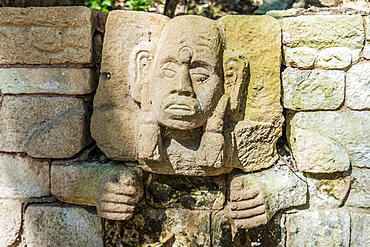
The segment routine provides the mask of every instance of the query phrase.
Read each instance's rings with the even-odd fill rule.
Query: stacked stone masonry
[[[83,246],[220,246],[370,246],[370,75],[370,17],[357,15],[319,15],[286,17],[277,20],[266,16],[228,16],[215,21],[199,17],[182,17],[172,20],[160,15],[133,12],[115,11],[110,13],[104,35],[97,15],[85,7],[52,7],[48,8],[0,8],[0,247]],[[226,84],[211,115],[205,114],[204,118],[224,125],[221,133],[208,123],[187,129],[165,121],[157,126],[144,105],[159,94],[145,91],[145,81],[156,77],[156,62],[166,50],[175,50],[185,65],[197,51],[191,44],[179,50],[170,38],[190,33],[197,38],[202,32],[213,37],[209,46],[223,54],[223,61],[216,61],[215,72],[210,73],[196,67],[195,78],[205,81],[220,72]],[[246,230],[238,224],[251,224],[259,221],[245,221],[231,215],[253,211],[234,211],[236,196],[243,197],[243,193],[264,202],[254,209],[263,208],[263,221]],[[203,147],[206,155],[223,152],[212,164],[200,159],[193,145]],[[178,68],[166,60],[164,64],[165,75],[172,78]],[[116,208],[119,203],[127,194],[131,199],[129,206]],[[206,135],[214,146],[206,152],[209,145],[201,146]],[[143,140],[156,143],[150,148],[141,144]],[[175,29],[184,21],[190,25],[181,29]],[[189,140],[201,136],[200,144]],[[211,31],[201,29],[206,25],[213,26]],[[182,154],[175,149],[189,147]],[[228,97],[223,110],[221,102]],[[101,54],[103,36],[104,48]]]

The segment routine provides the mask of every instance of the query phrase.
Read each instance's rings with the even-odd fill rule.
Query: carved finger
[[[133,215],[133,213],[122,213],[106,212],[98,211],[98,214],[100,217],[112,220],[126,220],[130,219]]]
[[[124,204],[133,204],[138,202],[139,201],[139,197],[135,197],[124,195],[120,195],[108,192],[103,191],[99,196],[97,199],[102,202],[108,202]]]
[[[260,188],[254,186],[248,189],[239,191],[235,191],[231,190],[230,197],[231,201],[241,201],[251,199],[256,197],[260,192]]]
[[[264,205],[260,205],[260,206],[246,210],[238,211],[231,211],[230,213],[230,217],[234,219],[241,219],[254,217],[258,215],[265,214],[266,212],[266,206]]]
[[[134,211],[135,207],[136,206],[131,205],[115,203],[107,202],[101,202],[99,203],[98,203],[97,207],[100,212],[106,212],[125,213],[130,213]]]
[[[244,186],[244,184],[243,177],[241,176],[236,176],[235,178],[234,176],[231,182],[231,191],[239,191],[243,190]]]
[[[251,199],[237,202],[233,202],[230,207],[232,211],[233,210],[243,210],[256,207],[262,205],[266,204],[265,203],[264,195],[261,193],[259,193],[256,197]]]
[[[268,222],[268,218],[266,214],[262,214],[264,215],[260,215],[253,217],[245,219],[236,219],[235,218],[234,223],[237,228],[242,228],[247,229],[256,227],[267,223]]]
[[[115,183],[109,182],[105,184],[103,188],[104,189],[109,192],[116,194],[125,195],[133,195],[137,193],[137,190],[132,186],[128,186],[122,185],[118,183]]]

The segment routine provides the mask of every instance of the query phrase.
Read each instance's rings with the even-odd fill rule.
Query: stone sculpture
[[[117,11],[109,15],[117,24],[109,23],[104,48],[100,83],[94,103],[94,114],[92,118],[92,134],[98,145],[109,158],[125,161],[139,161],[137,165],[145,171],[161,174],[196,176],[212,176],[229,173],[236,168],[248,173],[270,167],[277,159],[276,142],[281,133],[282,118],[280,100],[279,66],[280,62],[279,32],[274,19],[267,17],[251,17],[223,18],[217,21],[197,16],[182,16],[170,20],[166,17],[144,13],[130,13]],[[305,199],[298,196],[283,203],[277,202],[282,199],[274,194],[277,187],[285,187],[284,180],[270,192],[266,189],[272,181],[279,178],[261,173],[256,176],[239,172],[230,179],[230,201],[225,209],[237,228],[249,228],[264,224],[281,208],[303,204]],[[143,197],[142,177],[134,173],[103,183],[96,202],[98,212],[101,217],[116,220],[126,220],[132,217],[135,206]],[[129,30],[119,20],[125,23],[136,23],[135,31]],[[266,25],[275,29],[261,32]],[[270,45],[260,44],[266,37]],[[127,31],[128,38],[118,34]],[[247,25],[255,24],[253,29]]]

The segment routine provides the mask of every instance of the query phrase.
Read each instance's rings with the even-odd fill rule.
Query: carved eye
[[[199,84],[205,83],[210,77],[210,73],[207,68],[201,67],[195,67],[197,68],[192,68],[190,71],[191,77],[193,81]]]
[[[192,77],[194,81],[201,84],[202,83],[206,82],[210,76],[206,74],[198,73],[196,74],[192,74]]]
[[[162,69],[164,75],[169,78],[173,78],[176,74],[176,71],[166,68],[167,69]]]
[[[164,64],[161,69],[163,74],[168,78],[173,78],[177,73],[178,66],[174,63],[172,62],[168,62]]]

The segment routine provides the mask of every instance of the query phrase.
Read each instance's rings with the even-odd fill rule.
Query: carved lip
[[[171,104],[167,105],[164,111],[167,113],[171,113],[169,114],[188,116],[193,115],[195,112],[195,110],[190,106],[186,104],[185,104],[173,103],[175,104]]]

